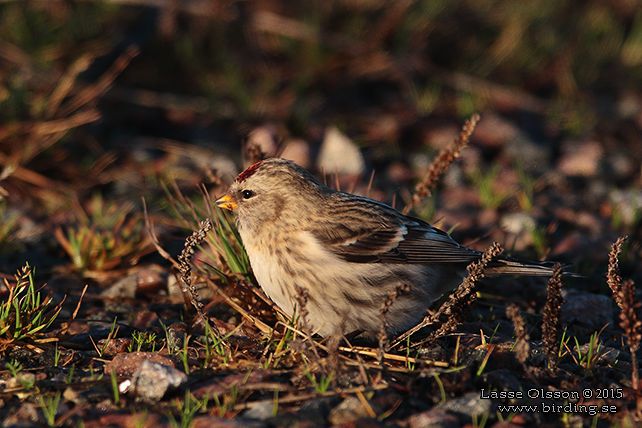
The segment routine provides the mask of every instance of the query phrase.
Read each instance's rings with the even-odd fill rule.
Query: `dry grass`
[[[386,299],[383,303],[380,309],[381,323],[378,336],[379,344],[379,362],[383,367],[383,361],[384,355],[387,351],[388,339],[387,329],[388,329],[387,315],[390,309],[400,295],[409,291],[410,287],[408,284],[401,284],[389,293]]]
[[[633,280],[623,280],[619,272],[619,264],[618,257],[622,250],[626,237],[621,237],[612,245],[609,255],[609,260],[607,274],[607,283],[611,290],[614,299],[620,309],[619,324],[624,332],[630,352],[631,360],[631,382],[632,388],[637,392],[639,388],[639,374],[637,354],[642,338],[642,322],[639,317],[637,312],[640,306],[640,302],[635,302],[635,289]]]
[[[416,185],[410,201],[404,208],[402,212],[407,215],[414,207],[420,204],[423,199],[430,196],[440,179],[450,166],[460,155],[467,145],[480,119],[479,114],[474,114],[471,118],[467,120],[463,126],[458,138],[454,140],[452,144],[442,150],[433,160],[427,171],[422,178]]]
[[[434,340],[436,338],[444,335],[451,331],[460,323],[463,312],[476,298],[474,291],[475,286],[485,275],[485,270],[488,264],[495,258],[502,253],[503,249],[498,243],[493,243],[490,247],[486,249],[479,260],[471,263],[467,267],[467,275],[454,292],[450,294],[447,300],[434,312],[427,315],[419,324],[405,332],[395,339],[394,346],[400,344],[408,337],[429,326],[439,326],[436,330],[432,332],[426,341]]]
[[[506,307],[506,315],[513,323],[516,338],[514,348],[515,353],[518,360],[521,364],[525,364],[529,356],[530,350],[530,338],[527,330],[527,326],[525,321],[516,305],[512,304]]]
[[[193,232],[185,241],[184,247],[178,258],[182,292],[186,299],[196,310],[198,315],[205,320],[206,318],[203,312],[203,304],[199,301],[198,293],[192,281],[191,268],[191,258],[195,252],[195,248],[199,246],[206,238],[208,233],[212,230],[213,226],[210,219],[206,219],[200,222],[199,229]]]
[[[542,336],[544,351],[548,360],[548,368],[552,370],[556,370],[558,363],[558,354],[559,344],[558,340],[560,323],[560,313],[563,302],[562,293],[562,271],[561,267],[558,263],[554,268],[553,273],[547,284],[547,294],[545,306],[543,310],[542,331]]]

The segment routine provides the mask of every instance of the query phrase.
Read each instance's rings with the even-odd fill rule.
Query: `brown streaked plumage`
[[[380,308],[390,292],[402,286],[409,290],[398,298],[389,310],[386,319],[390,334],[401,332],[420,321],[431,304],[461,281],[467,264],[481,257],[481,252],[460,245],[444,232],[421,220],[404,215],[387,205],[371,199],[331,189],[319,182],[312,174],[290,161],[274,158],[255,163],[240,174],[225,196],[216,201],[220,207],[236,211],[238,228],[259,285],[280,308],[291,315],[296,301],[296,285],[308,291],[308,321],[316,332],[324,336],[362,331],[366,336],[375,337],[381,327]],[[551,267],[499,258],[489,269],[489,275],[511,274],[516,275],[550,276]]]

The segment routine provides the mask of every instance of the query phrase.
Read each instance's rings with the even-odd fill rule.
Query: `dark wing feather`
[[[352,195],[348,198],[343,194],[337,194],[333,203],[334,210],[332,223],[316,223],[310,230],[322,244],[336,255],[347,261],[359,263],[404,263],[413,264],[436,263],[468,263],[479,258],[479,252],[462,246],[445,233],[418,219],[404,216],[388,206],[366,198],[359,198],[357,203]]]

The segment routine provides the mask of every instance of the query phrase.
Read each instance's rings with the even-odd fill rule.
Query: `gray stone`
[[[570,289],[563,291],[564,302],[561,310],[562,320],[562,324],[579,324],[591,330],[596,330],[613,321],[613,316],[614,308],[612,299],[609,296],[579,291],[579,290]]]
[[[434,408],[427,411],[413,415],[407,419],[407,424],[408,428],[457,428],[461,426],[457,417],[449,413],[444,409]]]
[[[346,175],[359,175],[364,171],[365,165],[364,159],[358,147],[344,134],[337,128],[333,126],[327,129],[325,135],[320,151],[318,162],[318,166],[320,170],[329,175],[335,174]]]
[[[132,385],[134,393],[139,397],[147,401],[159,401],[169,389],[175,389],[184,384],[187,380],[186,374],[170,366],[152,362],[146,360],[132,377]]]
[[[438,408],[444,409],[450,412],[465,416],[467,418],[477,417],[483,414],[491,411],[492,401],[487,399],[480,399],[480,392],[471,392],[463,395],[463,396],[450,400],[438,405]]]
[[[348,423],[356,420],[360,418],[369,416],[363,405],[356,396],[350,396],[346,398],[338,405],[330,411],[329,420],[333,425],[338,425]]]

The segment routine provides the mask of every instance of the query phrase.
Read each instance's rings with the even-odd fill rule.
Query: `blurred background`
[[[403,207],[437,152],[452,142],[464,121],[477,111],[482,119],[460,161],[451,167],[437,191],[414,210],[416,215],[436,223],[462,241],[482,248],[492,240],[532,258],[550,258],[573,262],[582,273],[595,274],[615,236],[630,233],[639,243],[642,206],[642,9],[636,0],[553,0],[397,1],[365,0],[309,1],[144,0],[0,1],[0,269],[9,273],[28,258],[46,271],[67,263],[86,272],[128,266],[152,250],[143,228],[141,197],[177,245],[187,233],[167,214],[166,189],[174,185],[195,196],[203,182],[212,195],[220,193],[239,170],[256,158],[281,154],[321,174],[334,175],[338,185]],[[77,244],[89,239],[82,230],[109,230],[119,245],[104,244],[85,259]],[[633,244],[624,274],[641,277],[633,262],[640,256],[639,245]],[[96,263],[97,251],[111,252]]]

